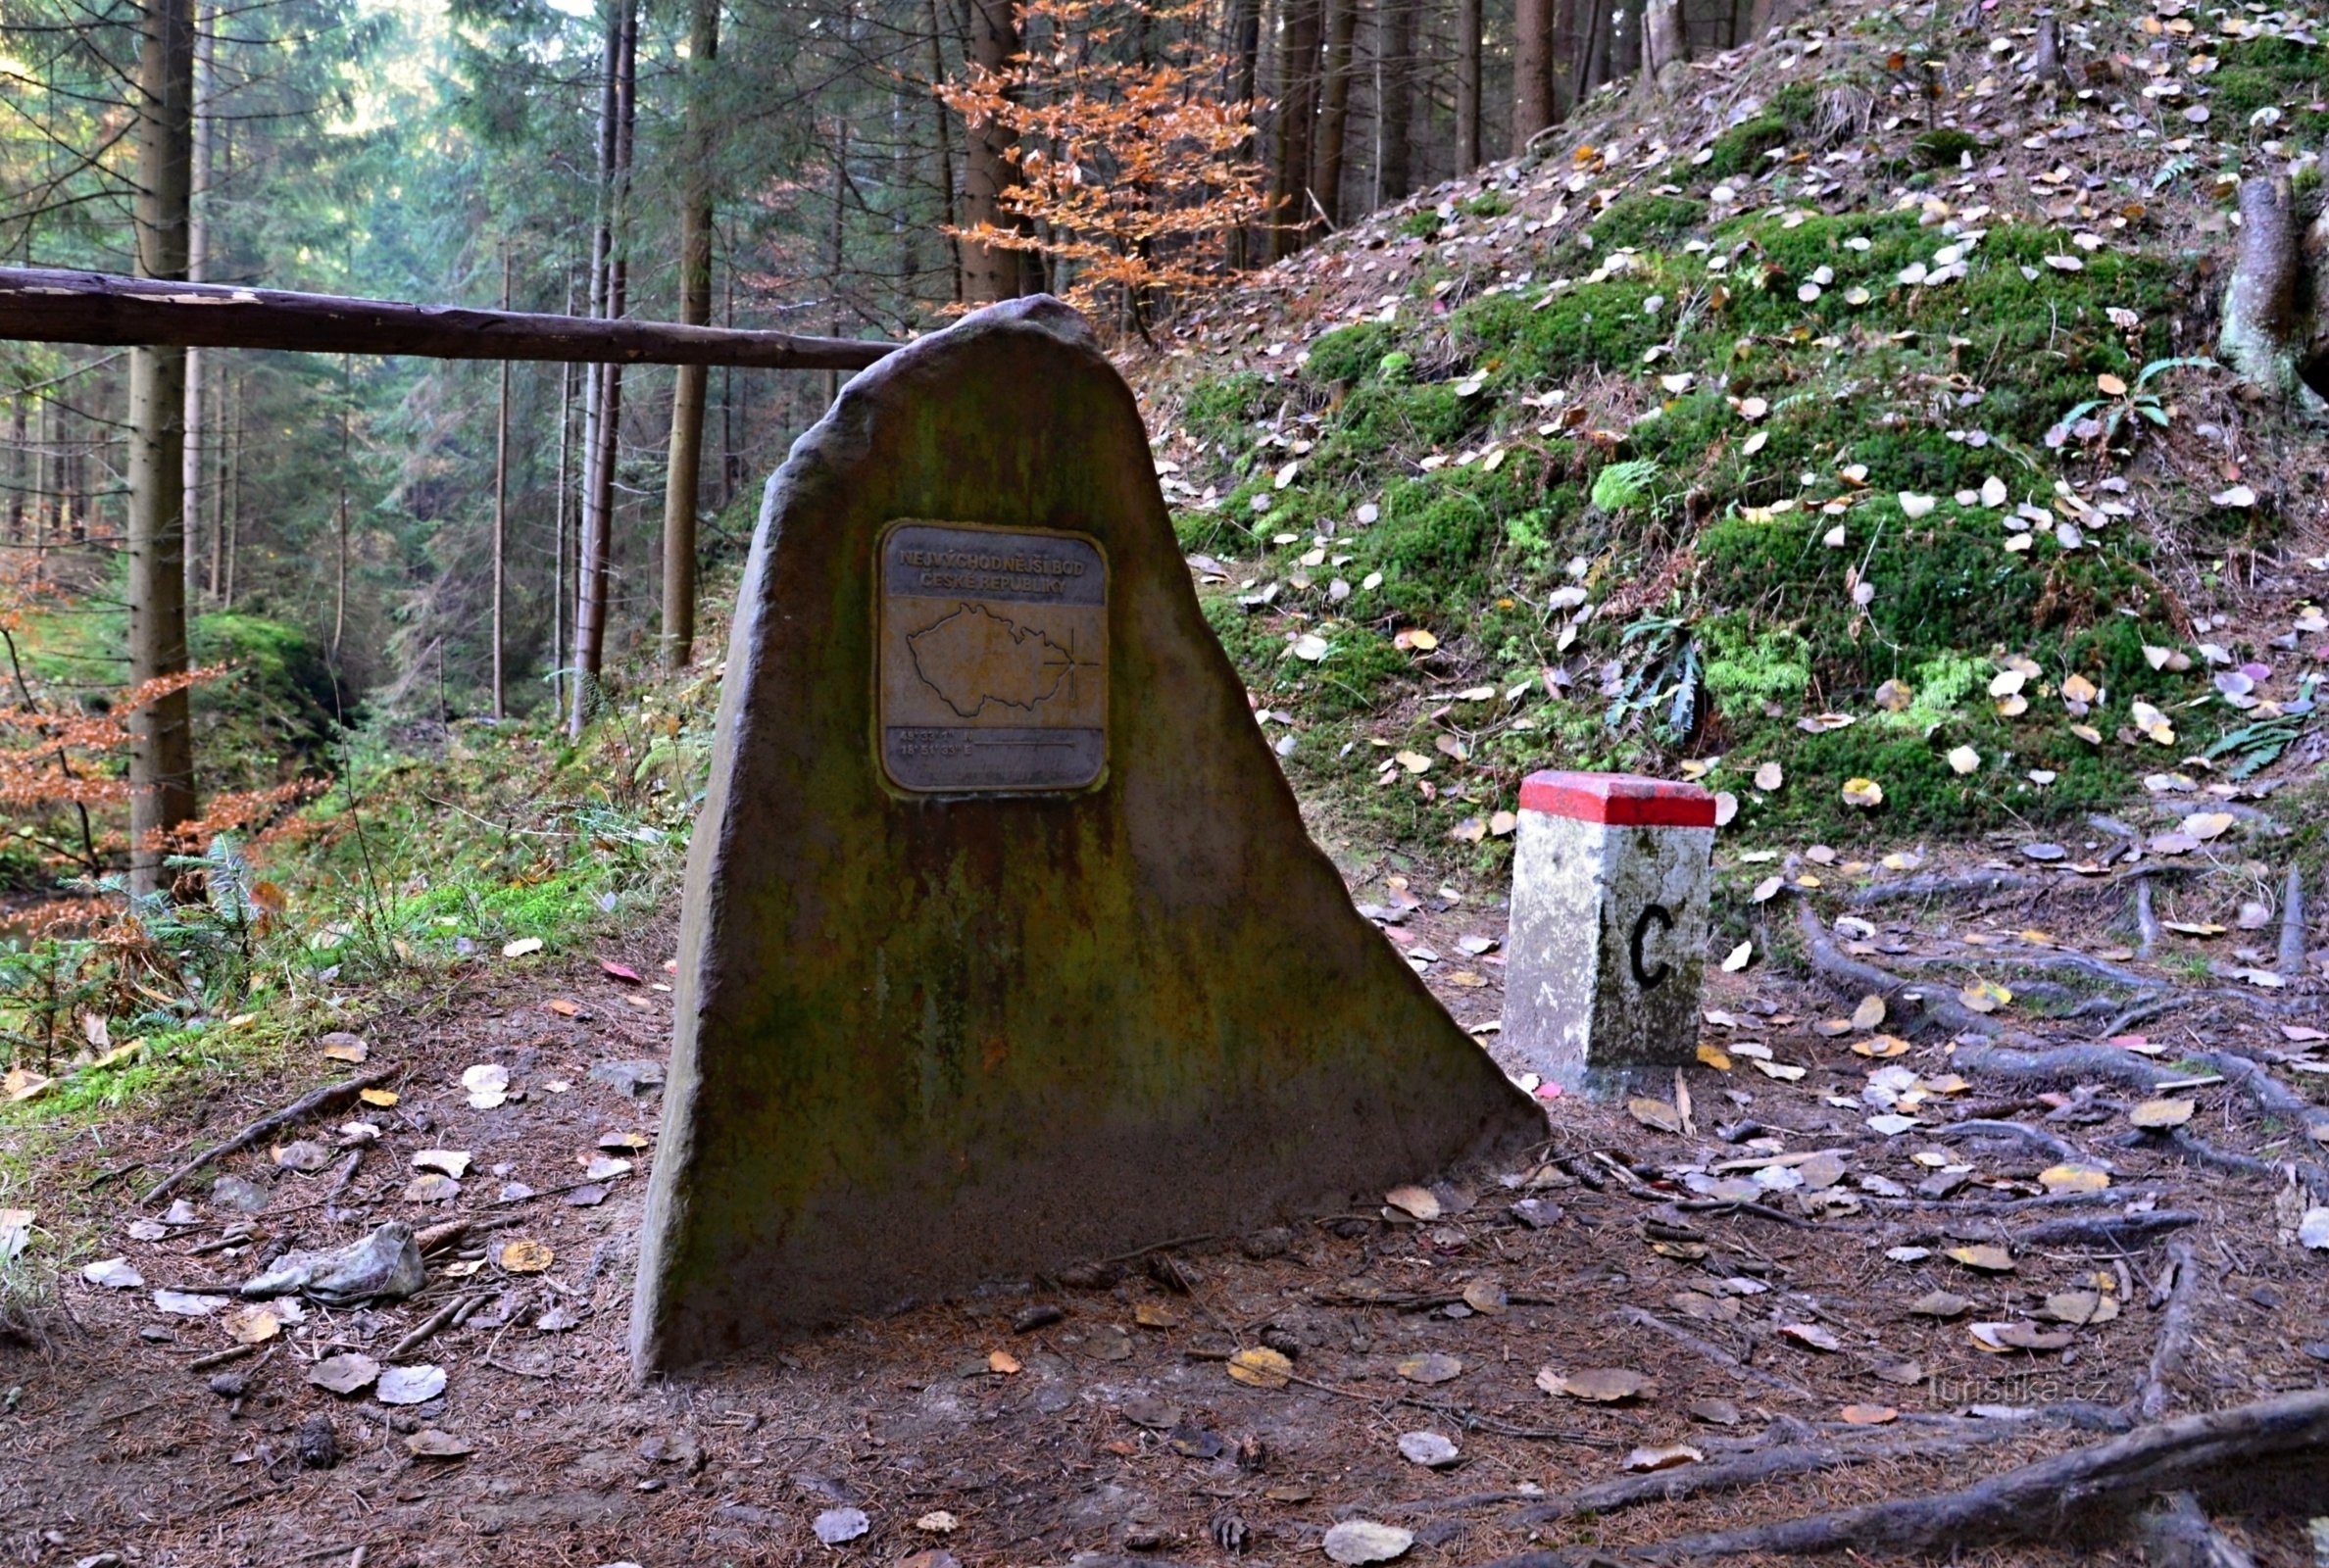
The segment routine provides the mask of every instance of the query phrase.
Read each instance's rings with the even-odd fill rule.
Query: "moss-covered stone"
[[[1237,1230],[1541,1137],[1544,1122],[1357,912],[1331,863],[1311,845],[1235,671],[1208,632],[1158,489],[1136,404],[1072,312],[1039,298],[990,309],[900,351],[855,380],[771,485],[734,617],[710,792],[691,847],[670,1081],[643,1240],[631,1342],[637,1366],[663,1369],[763,1350],[777,1336],[894,1302],[1208,1230]],[[1083,789],[969,798],[901,793],[876,765],[875,540],[901,516],[1084,533],[1105,552],[1107,773]],[[1268,632],[1239,635],[1246,659],[1266,660]]]

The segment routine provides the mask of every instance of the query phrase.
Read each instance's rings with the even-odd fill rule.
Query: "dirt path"
[[[660,1102],[593,1080],[592,1069],[664,1055],[669,998],[587,967],[512,983],[506,967],[366,1030],[372,1064],[396,1067],[397,1104],[361,1110],[380,1134],[334,1203],[339,1154],[315,1174],[275,1173],[256,1216],[228,1209],[205,1173],[189,1185],[196,1222],[138,1241],[135,1177],[81,1195],[97,1171],[164,1155],[197,1126],[121,1124],[57,1155],[38,1206],[85,1215],[144,1283],[113,1290],[69,1277],[45,1346],[1,1346],[0,1560],[31,1563],[364,1564],[882,1562],[939,1549],[969,1565],[1064,1564],[1079,1553],[1142,1553],[1188,1563],[1307,1557],[1338,1519],[1362,1516],[1412,1530],[1414,1564],[1478,1563],[1534,1545],[1627,1543],[1954,1484],[2098,1437],[2143,1393],[2166,1316],[2164,1239],[2125,1246],[2015,1245],[2038,1222],[2149,1208],[2200,1216],[2171,1235],[2192,1249],[2199,1334],[2156,1396],[2173,1412],[2322,1384],[2329,1353],[2329,1267],[2276,1237],[2276,1182],[2192,1167],[2161,1147],[2115,1148],[2135,1097],[2116,1087],[1946,1085],[1952,1058],[1937,1037],[1890,1058],[1856,1053],[1876,1031],[1817,1032],[1837,1000],[1757,972],[1720,978],[1706,1036],[1731,1069],[1692,1073],[1687,1129],[1662,1132],[1615,1108],[1555,1101],[1550,1163],[1436,1187],[1441,1214],[1420,1222],[1371,1203],[1355,1213],[1110,1263],[840,1329],[785,1348],[773,1363],[681,1386],[632,1389],[621,1352],[637,1226]],[[192,1363],[232,1347],[227,1313],[167,1315],[154,1294],[243,1279],[257,1258],[216,1245],[246,1222],[252,1249],[344,1241],[392,1216],[422,1228],[453,1217],[516,1222],[437,1250],[423,1294],[391,1309],[307,1310],[257,1352],[205,1371]],[[1817,1473],[1702,1497],[1530,1523],[1531,1496],[1618,1476],[1633,1449],[1687,1445],[1706,1466],[1794,1443],[1834,1453]],[[1500,915],[1426,899],[1400,933],[1462,1019],[1494,1018],[1502,968],[1460,939],[1500,934]],[[331,1353],[383,1350],[444,1304],[475,1294],[480,1309],[397,1361],[442,1368],[444,1393],[411,1407],[309,1386],[308,1370]],[[1904,909],[1870,949],[1986,952],[2048,917],[2056,951],[2079,944],[2075,888],[2052,910],[2018,894],[1984,913]],[[2034,1141],[1937,1136],[1972,1113],[2020,1120],[2110,1170],[2110,1200],[1995,1206],[2045,1196],[2038,1173],[2064,1161]],[[2266,1120],[2228,1084],[2182,1090],[2209,1146],[2284,1156],[2303,1134]],[[2192,1042],[2288,1056],[2278,1018],[2236,1008],[2185,1010],[2165,1064]],[[2246,1504],[2259,1562],[2309,1562],[2291,1488],[2261,1486]],[[1656,1385],[1628,1403],[1598,1404],[1542,1391],[1545,1370],[1630,1369]],[[290,1098],[317,1077],[244,1087],[198,1111],[207,1140]],[[1911,1094],[1912,1132],[1872,1129],[1871,1074],[1890,1067],[1945,1087]],[[405,1197],[422,1149],[470,1154],[458,1195],[429,1203]],[[1301,1381],[1272,1389],[1233,1381],[1225,1358],[1254,1346],[1279,1348]],[[498,1108],[472,1108],[460,1079],[475,1063],[506,1067],[515,1095]],[[1446,1469],[1403,1458],[1401,1436],[1428,1431],[1460,1450]],[[2012,1272],[1984,1274],[1945,1254],[1977,1243],[2009,1247]],[[338,1462],[302,1463],[302,1423],[330,1421]],[[1973,1323],[2016,1324],[2043,1348],[1984,1349]],[[867,1523],[854,1542],[819,1544],[817,1520],[856,1508]],[[550,1247],[547,1272],[505,1270],[511,1241]],[[268,1184],[266,1149],[223,1162],[224,1174]],[[466,1457],[416,1457],[407,1439],[437,1432]],[[658,977],[663,951],[605,954]],[[1908,1310],[1939,1292],[1963,1298],[1943,1317]],[[630,1168],[576,1192],[594,1159]],[[327,1143],[347,1113],[306,1131]]]

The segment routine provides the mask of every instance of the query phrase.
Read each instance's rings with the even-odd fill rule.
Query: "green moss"
[[[2222,51],[2220,68],[2205,77],[2212,115],[2210,130],[2231,137],[2248,130],[2250,119],[2257,110],[2273,106],[2285,112],[2280,122],[2253,129],[2257,137],[2295,138],[2310,144],[2329,134],[2329,112],[2317,107],[2329,96],[2329,48],[2280,37],[2233,41]]]
[[[1202,440],[1218,441],[1255,419],[1270,388],[1258,373],[1241,370],[1196,379],[1183,396],[1183,425]]]
[[[1512,211],[1512,204],[1503,192],[1491,190],[1482,193],[1459,204],[1459,210],[1466,215],[1478,218],[1492,218],[1504,216]]]
[[[1811,681],[1811,649],[1802,634],[1785,625],[1757,629],[1746,615],[1734,612],[1714,616],[1700,625],[1697,632],[1707,652],[1704,679],[1708,691],[1725,716],[1750,721],[1759,718],[1765,704],[1792,710],[1801,703]]]
[[[212,612],[195,618],[188,634],[194,663],[228,667],[223,679],[198,685],[192,691],[197,752],[204,760],[213,787],[250,788],[278,782],[284,774],[321,762],[344,705],[322,651],[301,627],[242,612]]]
[[[1329,331],[1313,342],[1304,370],[1305,378],[1317,383],[1353,383],[1376,371],[1392,344],[1392,334],[1386,326],[1375,322],[1359,322]]]
[[[1618,198],[1594,219],[1590,226],[1596,244],[1604,248],[1652,247],[1676,243],[1704,225],[1709,211],[1704,203],[1676,196],[1640,192]]]
[[[1644,351],[1667,336],[1670,320],[1645,314],[1644,302],[1662,290],[1655,279],[1655,266],[1645,263],[1641,269],[1594,283],[1580,283],[1555,295],[1542,309],[1512,294],[1501,294],[1462,306],[1451,320],[1451,337],[1498,386],[1556,383],[1589,370],[1638,365]]]
[[[1310,466],[1320,477],[1371,470],[1388,455],[1418,456],[1456,441],[1486,416],[1485,400],[1461,398],[1453,385],[1439,381],[1413,385],[1372,379],[1358,386],[1342,404],[1332,424],[1322,431]]]
[[[1403,236],[1428,240],[1437,236],[1441,226],[1441,220],[1436,211],[1427,208],[1409,215],[1398,224],[1398,230]]]
[[[1723,131],[1712,141],[1710,159],[1696,171],[1709,179],[1718,179],[1755,172],[1763,161],[1763,155],[1794,140],[1812,123],[1817,108],[1816,92],[1807,83],[1792,83],[1778,91],[1762,112]]]
[[[1912,153],[1926,168],[1958,168],[1964,156],[1979,153],[1981,143],[1978,137],[1959,129],[1936,127],[1918,134],[1910,143]]]

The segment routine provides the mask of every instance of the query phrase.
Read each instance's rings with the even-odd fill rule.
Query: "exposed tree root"
[[[1931,899],[2028,891],[2042,885],[2035,879],[2005,871],[1986,871],[1967,874],[1935,874],[1880,883],[1858,890],[1846,901],[1851,907],[1862,907],[1909,899]]]
[[[1961,1121],[1934,1129],[1933,1134],[1940,1141],[1950,1143],[1970,1140],[2019,1143],[2061,1163],[2086,1163],[2108,1171],[2109,1164],[2084,1152],[2065,1139],[2015,1121],[1977,1119]]]
[[[2195,1212],[2178,1210],[2154,1210],[2121,1214],[2075,1217],[2053,1221],[2011,1234],[2015,1248],[2075,1246],[2111,1250],[2132,1250],[2147,1245],[2159,1236],[2200,1223],[2202,1216]]]
[[[2302,978],[2305,972],[2305,908],[2302,870],[2293,866],[2287,875],[2279,926],[2276,956],[2276,972],[2289,979]]]
[[[2033,1051],[1985,1042],[1958,1049],[1951,1058],[1951,1065],[1961,1072],[2022,1082],[2074,1082],[2082,1079],[2109,1082],[2150,1094],[2174,1075],[2165,1068],[2116,1048],[2097,1045],[2075,1045]]]
[[[1749,1365],[1711,1342],[1641,1308],[1628,1306],[1618,1309],[1616,1315],[1627,1321],[1658,1332],[1743,1380],[1756,1382],[1809,1401],[1815,1401],[1816,1397],[1808,1388],[1790,1379]]]
[[[2255,1568],[2252,1556],[2215,1530],[2190,1491],[2176,1491],[2160,1497],[2156,1506],[2143,1515],[2139,1527],[2150,1568]]]
[[[2172,1382],[2183,1369],[2189,1353],[2198,1298],[2203,1283],[2191,1239],[2179,1236],[2168,1243],[2168,1267],[2173,1279],[2166,1283],[2166,1299],[2159,1334],[2142,1383],[2131,1404],[2138,1419],[2154,1422],[2164,1413],[2173,1395]]]
[[[1881,1444],[1792,1444],[1649,1474],[1614,1477],[1544,1500],[1510,1516],[1512,1525],[1542,1525],[1589,1511],[1606,1512],[1643,1502],[1664,1502],[1707,1494],[1736,1491],[1772,1481],[1883,1459],[1918,1458],[1960,1452],[1986,1444],[2028,1435],[2030,1422],[2002,1421],[1988,1424],[1996,1431],[1977,1430],[1983,1423],[1966,1423],[1964,1428],[1934,1435],[1903,1436]],[[1555,1553],[1522,1553],[1487,1568],[1512,1568],[1568,1561]]]
[[[2125,1512],[2153,1494],[2193,1486],[2272,1458],[2329,1453],[2329,1390],[2313,1390],[2144,1427],[2122,1436],[2020,1467],[1957,1491],[1845,1508],[1767,1525],[1689,1535],[1628,1550],[1628,1556],[1660,1561],[1751,1553],[1805,1554],[1844,1549],[1966,1550],[2014,1540],[2054,1536],[2074,1522]],[[1569,1551],[1535,1551],[1499,1559],[1486,1568],[1571,1568],[1582,1559]]]
[[[393,1075],[396,1068],[385,1066],[344,1081],[317,1088],[293,1102],[252,1122],[223,1141],[177,1166],[142,1197],[141,1204],[150,1204],[170,1195],[178,1185],[218,1160],[252,1146],[313,1114],[336,1109],[355,1100],[362,1090],[379,1083]]]
[[[1844,956],[1836,947],[1821,917],[1807,902],[1798,901],[1798,922],[1813,973],[1839,991],[1851,995],[1878,994],[1912,1019],[1932,1022],[1957,1033],[1990,1036],[1999,1033],[2000,1025],[1949,997],[1915,985],[1880,967]]]

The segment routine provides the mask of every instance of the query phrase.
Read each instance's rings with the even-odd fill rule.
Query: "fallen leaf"
[[[418,1170],[432,1170],[457,1179],[465,1175],[473,1157],[466,1152],[431,1149],[418,1152],[412,1156],[411,1165]]]
[[[1397,1559],[1411,1548],[1414,1540],[1412,1533],[1401,1528],[1363,1519],[1352,1519],[1336,1524],[1326,1532],[1322,1544],[1324,1552],[1331,1560],[1348,1568]]]
[[[1831,1353],[1841,1348],[1840,1342],[1831,1331],[1820,1325],[1809,1323],[1783,1323],[1778,1326],[1778,1332],[1783,1336],[1810,1348]]]
[[[853,1506],[846,1506],[822,1511],[815,1519],[813,1529],[820,1543],[827,1545],[838,1545],[864,1537],[870,1529],[869,1518],[864,1510]]]
[[[80,1271],[81,1276],[87,1283],[108,1289],[133,1289],[144,1285],[143,1276],[124,1257],[116,1257],[85,1264]]]
[[[509,1074],[506,1068],[494,1063],[479,1063],[465,1069],[461,1080],[471,1108],[487,1109],[496,1108],[506,1102],[508,1096]]]
[[[1591,1402],[1613,1403],[1654,1396],[1657,1386],[1653,1380],[1634,1370],[1611,1368],[1586,1369],[1564,1375],[1547,1367],[1538,1373],[1535,1380],[1538,1387],[1546,1392]]]
[[[1439,1200],[1428,1189],[1414,1185],[1406,1185],[1393,1189],[1385,1195],[1386,1202],[1416,1220],[1425,1222],[1439,1218],[1442,1210]]]
[[[1857,777],[1847,781],[1842,788],[1842,798],[1848,804],[1860,808],[1873,808],[1883,804],[1884,794],[1882,786],[1870,779]]]
[[[474,1451],[473,1446],[466,1441],[433,1428],[426,1428],[408,1435],[403,1442],[409,1453],[419,1458],[449,1459],[468,1456]]]
[[[1730,973],[1742,972],[1748,965],[1753,956],[1753,941],[1742,941],[1728,953],[1721,962],[1720,967],[1723,972]]]
[[[2190,1121],[2197,1110],[2197,1102],[2181,1099],[2162,1098],[2144,1101],[2129,1112],[2131,1124],[2144,1129],[2165,1129],[2181,1126]]]
[[[369,1048],[366,1042],[354,1034],[343,1031],[334,1031],[319,1038],[321,1053],[325,1058],[353,1064],[365,1062],[369,1055]]]
[[[1631,1449],[1622,1462],[1622,1468],[1629,1472],[1656,1472],[1703,1461],[1705,1456],[1701,1449],[1686,1444],[1674,1444],[1659,1446],[1642,1446]]]
[[[311,1368],[306,1381],[336,1395],[344,1396],[356,1393],[369,1386],[379,1376],[381,1369],[378,1362],[359,1352],[345,1352],[323,1359]]]
[[[2014,1322],[1999,1323],[1976,1323],[1969,1325],[1968,1332],[1978,1348],[1996,1353],[2008,1349],[2056,1350],[2067,1348],[2074,1337],[2065,1331],[2041,1329],[2033,1324]]]
[[[2046,1315],[2059,1322],[2076,1326],[2086,1326],[2113,1321],[2119,1314],[2119,1302],[2114,1295],[2098,1291],[2086,1290],[2049,1294],[2044,1302]]]
[[[1975,1271],[1997,1273],[2013,1271],[2017,1265],[2005,1248],[1994,1244],[1976,1244],[1950,1249],[1943,1254]]]
[[[1627,1110],[1636,1121],[1655,1130],[1678,1134],[1682,1129],[1682,1117],[1675,1106],[1663,1101],[1649,1097],[1634,1097],[1627,1100]]]
[[[498,1257],[500,1265],[505,1271],[515,1274],[533,1274],[548,1271],[554,1260],[554,1251],[548,1245],[536,1240],[522,1239],[510,1242],[501,1248]]]
[[[1868,1426],[1889,1424],[1897,1419],[1900,1413],[1897,1408],[1887,1405],[1856,1403],[1843,1408],[1841,1415],[1846,1423],[1858,1426]]]
[[[1284,1388],[1292,1378],[1292,1362],[1280,1352],[1264,1346],[1238,1350],[1226,1363],[1228,1375],[1235,1381],[1248,1386],[1264,1389]]]
[[[407,1366],[383,1368],[377,1375],[375,1396],[382,1404],[418,1404],[436,1397],[446,1387],[447,1375],[441,1367],[424,1363]]]
[[[543,939],[532,937],[512,940],[504,945],[501,950],[502,956],[507,958],[519,958],[541,951],[545,945]]]
[[[1887,1003],[1880,994],[1868,994],[1861,999],[1852,1015],[1851,1022],[1854,1028],[1864,1031],[1874,1029],[1885,1020],[1887,1013]]]
[[[1397,1441],[1399,1452],[1411,1462],[1428,1468],[1443,1468],[1456,1462],[1460,1457],[1460,1450],[1450,1439],[1436,1432],[1419,1431],[1402,1434]]]
[[[2107,1188],[2110,1184],[2109,1174],[2092,1166],[2065,1163],[2052,1166],[2040,1173],[2038,1181],[2051,1193],[2097,1192]]]
[[[1464,1365],[1458,1357],[1440,1352],[1424,1352],[1403,1358],[1396,1365],[1397,1374],[1409,1381],[1426,1385],[1436,1385],[1451,1381],[1462,1374]]]

